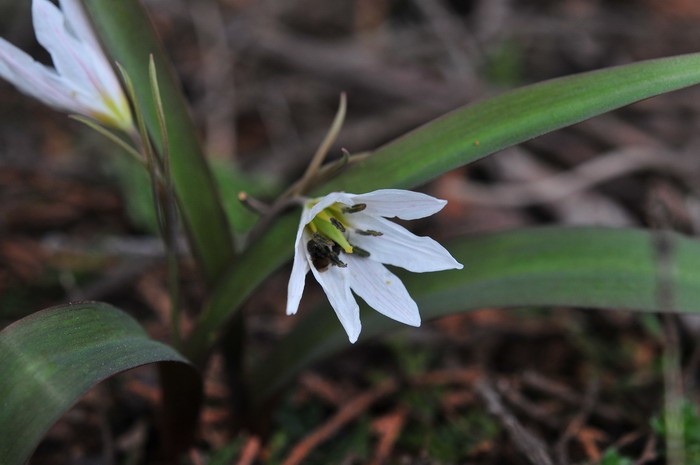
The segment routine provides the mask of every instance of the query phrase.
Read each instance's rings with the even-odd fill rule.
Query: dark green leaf
[[[140,325],[127,314],[106,304],[94,302],[86,302],[47,309],[33,314],[5,328],[0,334],[0,437],[0,465],[20,465],[25,462],[45,433],[86,391],[104,379],[125,370],[153,362],[180,362],[172,365],[171,370],[185,369],[195,392],[199,383],[197,374],[180,354],[168,346],[150,339]],[[196,404],[196,397],[189,402]]]

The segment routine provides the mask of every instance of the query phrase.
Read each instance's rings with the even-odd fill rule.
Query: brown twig
[[[652,148],[640,147],[629,147],[613,151],[578,166],[568,171],[528,182],[503,183],[496,186],[487,186],[479,183],[453,179],[454,191],[468,202],[503,207],[522,207],[540,203],[553,202],[578,192],[584,191],[609,180],[644,170],[659,170],[685,178],[696,170],[690,163],[681,158],[670,156],[666,153],[661,153]]]
[[[499,391],[511,405],[517,408],[530,417],[555,430],[559,430],[562,426],[562,422],[559,417],[554,415],[551,409],[543,407],[531,401],[522,394],[521,390],[515,387],[508,381],[504,379],[499,381],[497,384]]]
[[[547,378],[536,372],[529,371],[524,373],[522,380],[527,386],[538,390],[549,395],[555,396],[560,399],[572,405],[579,405],[584,402],[583,398],[571,390],[565,385],[551,379]],[[615,405],[601,403],[594,406],[593,413],[598,417],[606,420],[615,422],[620,420],[624,416],[622,411]]]
[[[306,373],[301,377],[300,382],[303,386],[317,396],[330,404],[338,406],[343,404],[347,398],[342,389],[338,386],[328,379],[313,373]]]
[[[261,443],[260,438],[256,436],[253,436],[247,439],[242,451],[239,459],[236,465],[252,465],[252,464],[258,455],[260,451]]]
[[[634,463],[633,465],[643,465],[647,463],[657,459],[658,455],[656,451],[657,441],[655,434],[650,434],[645,445],[641,455]]]
[[[547,450],[546,446],[543,441],[524,428],[518,420],[506,407],[501,400],[500,396],[486,377],[477,382],[475,388],[478,395],[486,405],[488,411],[500,421],[503,427],[507,432],[516,447],[527,457],[529,461],[535,465],[555,465]]]
[[[283,463],[283,465],[295,465],[301,463],[308,455],[311,451],[334,434],[343,426],[366,410],[370,406],[379,399],[395,391],[399,385],[395,380],[391,379],[359,395],[352,399],[340,409],[331,419],[308,435],[294,447]]]
[[[387,460],[404,425],[408,414],[408,410],[405,406],[401,406],[395,411],[375,420],[373,426],[380,436],[378,444],[375,450],[374,457],[368,465],[380,465]]]
[[[578,413],[574,417],[568,425],[555,445],[555,449],[560,465],[564,465],[570,463],[567,448],[570,440],[578,434],[584,426],[594,407],[600,388],[600,384],[598,378],[592,378],[588,384],[586,390],[583,403],[582,403]]]

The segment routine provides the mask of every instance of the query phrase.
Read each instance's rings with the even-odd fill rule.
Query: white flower
[[[127,130],[132,127],[132,118],[127,99],[115,74],[102,50],[79,0],[59,0],[61,10],[48,0],[33,0],[32,7],[33,23],[38,42],[49,52],[55,68],[43,65],[15,46],[0,37],[0,76],[13,84],[21,91],[57,109],[90,117],[108,125]]]
[[[447,202],[424,194],[404,190],[386,189],[359,195],[341,192],[328,194],[324,197],[306,201],[296,237],[294,262],[288,288],[287,314],[296,314],[303,293],[306,274],[310,269],[322,287],[352,343],[356,341],[361,330],[359,308],[351,289],[371,307],[388,317],[411,326],[420,326],[421,320],[417,306],[398,277],[389,271],[383,264],[402,267],[412,272],[424,272],[464,268],[443,247],[431,238],[417,236],[386,218],[393,217],[409,220],[430,216],[441,210]]]

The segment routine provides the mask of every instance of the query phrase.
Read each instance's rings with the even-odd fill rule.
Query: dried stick
[[[311,451],[334,434],[343,426],[351,420],[363,412],[379,399],[393,392],[397,389],[398,385],[396,381],[392,379],[385,382],[376,387],[357,396],[351,400],[343,407],[327,422],[312,432],[294,447],[282,465],[296,465],[301,463],[308,455]]]
[[[254,462],[260,451],[261,442],[259,437],[255,436],[248,438],[244,446],[239,459],[236,465],[252,465]]]
[[[546,445],[537,437],[524,428],[518,420],[505,406],[501,400],[500,396],[488,380],[483,379],[476,383],[475,388],[476,392],[485,404],[489,412],[499,420],[504,428],[508,433],[514,444],[528,459],[533,465],[555,465],[547,451]]]

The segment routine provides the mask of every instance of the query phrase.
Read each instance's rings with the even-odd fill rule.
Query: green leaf
[[[424,321],[456,313],[491,307],[556,306],[654,311],[700,312],[700,243],[678,235],[671,236],[670,275],[664,278],[670,280],[673,304],[659,302],[656,235],[644,230],[621,229],[552,227],[492,233],[462,239],[447,246],[456,259],[464,265],[464,269],[422,274],[397,272],[417,302]],[[281,340],[264,360],[257,360],[249,378],[253,409],[265,402],[297,373],[310,364],[350,346],[346,335],[333,311],[326,305],[318,308],[300,312],[306,313],[290,334]],[[363,305],[361,342],[402,326]]]
[[[335,191],[364,192],[386,187],[409,188],[419,185],[441,174],[507,147],[646,98],[700,83],[700,54],[691,54],[630,64],[547,81],[517,89],[499,96],[464,107],[426,125],[380,148],[362,162],[350,168],[318,190],[319,194]]]
[[[171,371],[181,369],[188,373],[181,378],[190,380],[196,391],[199,379],[187,360],[170,347],[150,339],[140,325],[127,314],[104,303],[87,302],[52,308],[32,314],[5,328],[0,334],[0,437],[0,463],[4,465],[20,465],[26,461],[45,433],[85,392],[104,379],[128,369],[155,362],[179,362],[166,364]],[[196,406],[197,399],[188,399]],[[170,395],[164,385],[166,398]]]
[[[463,107],[396,140],[379,149],[363,161],[350,167],[346,171],[317,190],[315,195],[335,191],[361,193],[380,188],[412,188],[456,167],[469,163],[499,150],[542,134],[643,99],[700,82],[700,53],[639,63],[566,77],[521,88],[488,100]],[[195,327],[185,353],[198,363],[205,359],[209,349],[216,341],[222,327],[256,287],[275,270],[291,258],[298,217],[298,212],[283,215],[271,229],[258,238],[221,280]]]
[[[200,145],[196,129],[192,121],[182,93],[148,17],[137,0],[84,0],[85,5],[94,22],[99,35],[116,61],[122,65],[132,80],[150,132],[157,145],[161,144],[158,118],[151,91],[148,68],[149,54],[154,54],[166,121],[173,177],[180,208],[193,249],[210,283],[218,277],[233,259],[233,245],[228,223],[214,182]]]

